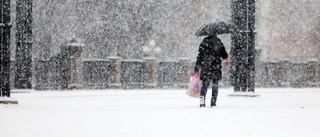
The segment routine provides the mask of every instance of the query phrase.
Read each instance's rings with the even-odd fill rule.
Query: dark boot
[[[216,102],[217,98],[218,97],[212,96],[211,101],[211,107],[216,106]]]
[[[204,96],[200,96],[200,107],[205,107],[205,97]]]

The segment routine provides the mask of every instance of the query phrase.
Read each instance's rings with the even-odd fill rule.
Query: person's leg
[[[210,81],[208,80],[203,80],[202,83],[200,94],[200,96],[206,96],[208,87],[210,85]]]
[[[202,83],[200,94],[200,107],[205,107],[205,100],[207,92],[208,87],[210,83],[211,82],[207,80],[203,80]]]
[[[211,106],[216,106],[216,104],[218,93],[218,80],[214,80],[212,83],[212,95],[211,102]]]

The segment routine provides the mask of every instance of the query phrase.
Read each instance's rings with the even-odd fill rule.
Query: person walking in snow
[[[212,35],[204,38],[202,42],[199,47],[199,51],[198,54],[194,71],[197,73],[200,72],[200,79],[202,82],[200,94],[200,107],[205,107],[205,102],[208,86],[209,88],[210,82],[212,82],[212,88],[211,107],[216,105],[216,104],[218,93],[218,81],[222,79],[221,63],[222,59],[228,59],[228,54],[225,49],[224,44],[220,41],[222,40],[218,38],[216,34]]]

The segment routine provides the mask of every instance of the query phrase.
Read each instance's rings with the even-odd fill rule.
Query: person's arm
[[[228,57],[228,53],[227,53],[225,48],[223,44],[224,43],[220,43],[222,44],[222,49],[220,54],[222,59],[227,59]]]
[[[221,53],[221,58],[225,60],[225,64],[228,68],[229,62],[228,57],[228,53],[226,51],[224,46],[221,47],[223,47]],[[222,45],[223,45],[223,44],[222,43]]]
[[[204,57],[204,42],[202,42],[199,47],[198,54],[195,67],[194,71],[197,72],[198,72],[201,67],[201,63]]]

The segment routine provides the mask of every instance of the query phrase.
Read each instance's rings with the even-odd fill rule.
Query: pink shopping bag
[[[186,94],[192,97],[199,98],[200,96],[200,88],[201,88],[200,86],[199,77],[197,73],[195,72],[193,72],[191,77],[190,80]]]

